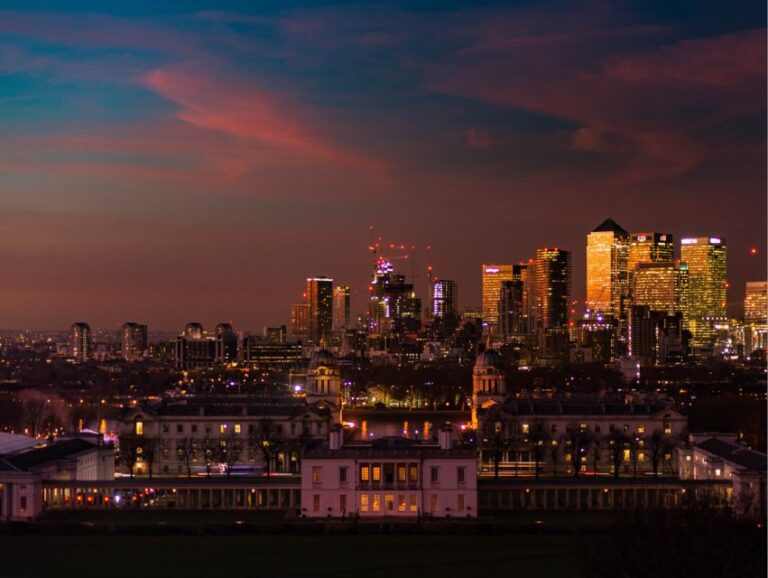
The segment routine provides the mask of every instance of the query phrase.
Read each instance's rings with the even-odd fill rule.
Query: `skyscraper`
[[[499,335],[505,338],[527,334],[526,319],[524,313],[524,285],[521,279],[515,279],[510,281],[503,281],[501,287],[499,309]]]
[[[539,327],[544,328],[563,328],[568,326],[571,286],[571,252],[566,250],[545,248],[536,250],[536,278],[537,316]]]
[[[587,236],[587,253],[586,257],[587,269],[587,308],[593,311],[611,315],[618,319],[624,312],[625,305],[624,301],[628,295],[628,268],[629,234],[613,220],[608,218]]]
[[[456,282],[452,280],[437,279],[432,283],[432,309],[431,313],[435,317],[445,318],[452,317],[457,315],[457,289]]]
[[[309,307],[307,303],[291,304],[290,319],[290,334],[293,339],[301,341],[306,341],[308,336],[308,315]]]
[[[307,278],[306,298],[308,307],[308,338],[310,343],[319,344],[324,343],[330,346],[332,339],[333,307],[333,280],[326,277]]]
[[[691,333],[691,346],[696,347],[712,347],[716,334],[716,326],[726,321],[727,309],[726,287],[727,265],[727,252],[725,240],[717,237],[698,237],[681,239],[681,260],[687,264],[689,288],[688,293],[688,302],[684,311],[684,324]]]
[[[646,232],[644,233],[632,233],[630,236],[628,252],[628,270],[631,274],[639,263],[666,262],[674,261],[674,247],[672,234],[666,233],[660,233]]]
[[[121,353],[124,360],[129,361],[139,361],[143,358],[148,346],[148,337],[147,326],[133,322],[127,322],[122,326],[121,335]]]
[[[745,336],[744,334],[745,351],[747,355],[758,349],[766,349],[768,345],[768,282],[760,281],[758,282],[747,282],[744,305]]]
[[[534,334],[536,327],[536,278],[535,263],[534,259],[530,259],[525,263],[521,263],[513,266],[513,279],[522,283],[522,306],[523,324],[521,331],[528,334]]]
[[[679,262],[669,261],[658,261],[656,262],[641,262],[637,263],[632,275],[632,304],[639,306],[648,306],[650,311],[663,312],[670,315],[682,310],[683,305],[686,301],[688,284],[687,279],[688,272],[687,267]]]
[[[349,285],[337,285],[333,290],[333,331],[342,331],[351,327],[351,293]]]
[[[70,329],[69,339],[70,349],[70,355],[79,363],[84,363],[91,357],[91,330],[89,324],[82,322],[77,322],[72,325]]]
[[[482,267],[482,306],[483,322],[487,332],[494,334],[498,332],[499,312],[499,304],[502,281],[511,281],[513,278],[513,265],[483,265]]]

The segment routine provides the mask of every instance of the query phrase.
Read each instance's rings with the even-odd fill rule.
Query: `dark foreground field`
[[[328,535],[300,536],[278,535],[220,536],[4,536],[0,537],[0,577],[70,577],[94,575],[116,578],[154,577],[217,578],[221,576],[237,576],[245,578],[310,577],[328,577],[403,578],[425,578],[440,577],[485,578],[534,575],[538,578],[581,576],[576,536],[522,535],[484,536],[476,535]]]

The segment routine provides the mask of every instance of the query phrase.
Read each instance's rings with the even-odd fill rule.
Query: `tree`
[[[550,439],[549,452],[552,463],[553,473],[553,477],[557,479],[557,469],[561,443],[558,438],[554,438]]]
[[[156,459],[160,444],[160,440],[157,438],[142,436],[140,440],[140,454],[142,458],[147,464],[148,478],[153,479],[153,467]]]
[[[119,437],[119,460],[127,469],[131,480],[135,475],[135,467],[141,455],[141,437],[131,433],[129,434],[124,434]]]
[[[651,435],[648,439],[648,447],[653,474],[654,478],[658,477],[659,468],[664,455],[664,454],[672,450],[672,444],[669,438],[663,435],[661,431],[657,429]]]
[[[242,446],[240,441],[232,432],[225,438],[219,440],[218,448],[220,460],[226,467],[226,476],[230,478],[232,466],[239,460],[242,450]]]
[[[267,418],[260,420],[248,441],[250,450],[252,455],[261,454],[267,477],[270,477],[272,464],[275,458],[282,449],[284,445],[284,441],[282,433],[282,428],[272,420]]]
[[[609,434],[608,438],[609,450],[614,471],[613,475],[615,479],[619,479],[620,468],[624,458],[624,446],[627,442],[627,436],[617,429],[613,429]]]
[[[593,475],[596,476],[598,475],[599,466],[602,455],[602,449],[603,438],[596,434],[594,434],[591,441]]]
[[[500,465],[508,445],[508,440],[504,426],[505,425],[500,416],[495,419],[484,420],[482,427],[481,444],[483,455],[490,458],[493,464],[494,470],[494,479],[498,481]]]
[[[580,424],[569,424],[566,429],[566,443],[570,449],[570,457],[573,470],[573,476],[578,479],[581,462],[581,455],[586,452],[591,441],[591,437],[588,431],[581,428]]]
[[[213,437],[206,436],[201,441],[201,449],[206,469],[206,476],[211,477],[211,469],[216,459],[218,450],[216,441]]]
[[[548,433],[546,431],[543,421],[539,420],[535,420],[531,426],[530,433],[528,439],[531,446],[535,464],[535,478],[539,480],[540,470],[540,466],[545,457],[545,452],[547,444],[550,440]]]
[[[192,474],[191,467],[196,451],[196,443],[192,438],[187,437],[177,440],[177,457],[184,465],[187,472],[187,477],[190,478]]]

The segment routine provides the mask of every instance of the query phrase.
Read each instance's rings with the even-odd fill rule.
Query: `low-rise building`
[[[450,430],[444,427],[439,434],[439,444],[421,443],[416,440],[396,437],[385,437],[366,442],[343,443],[343,432],[339,429],[332,432],[328,448],[309,450],[304,454],[302,469],[302,515],[309,517],[335,517],[358,516],[363,518],[384,516],[405,517],[477,517],[477,493],[476,454],[474,450],[454,447]]]

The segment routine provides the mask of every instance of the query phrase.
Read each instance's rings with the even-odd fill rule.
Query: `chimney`
[[[441,450],[448,450],[452,449],[452,428],[450,424],[446,424],[442,427],[441,427],[438,433],[438,439]]]
[[[331,428],[329,436],[329,446],[330,450],[339,450],[343,445],[343,439],[344,435],[343,430],[340,425],[336,425]]]

